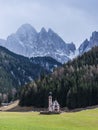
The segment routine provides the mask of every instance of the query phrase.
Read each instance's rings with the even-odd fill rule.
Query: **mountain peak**
[[[26,23],[26,24],[21,25],[20,28],[30,29],[33,28],[34,29],[31,24]]]
[[[48,34],[51,35],[55,34],[55,33],[50,27],[48,30]]]
[[[40,32],[43,33],[47,33],[46,29],[43,27],[42,27]]]
[[[10,35],[7,39],[5,47],[12,51],[13,52],[17,54],[19,54],[28,57],[32,57],[45,56],[49,56],[53,58],[62,63],[67,62],[69,60],[69,56],[71,52],[74,52],[75,48],[72,43],[71,45],[69,44],[67,45],[60,36],[56,33],[55,33],[50,27],[48,31],[43,27],[39,33],[37,33],[35,29],[29,24],[23,24],[17,31],[17,32],[12,35]]]
[[[49,27],[48,32],[55,32],[50,28]]]
[[[36,28],[34,28],[29,24],[24,24],[21,26],[20,27],[17,31],[16,33],[19,34],[23,33],[24,31],[24,33],[29,32],[37,33],[38,32],[34,29]]]
[[[67,43],[70,45],[75,45],[72,41],[71,43]]]
[[[92,34],[91,38],[89,39],[94,40],[98,40],[98,32],[96,31],[95,30]]]
[[[98,34],[97,30],[96,32],[95,30],[92,34],[93,35]]]
[[[83,43],[80,45],[79,50],[80,54],[84,54],[82,53],[86,52],[87,47],[89,46],[89,42],[88,39],[85,39]]]
[[[88,42],[88,41],[87,37],[84,42]]]

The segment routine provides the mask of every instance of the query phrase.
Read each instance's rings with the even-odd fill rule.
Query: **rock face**
[[[62,38],[51,29],[50,28],[47,32],[45,29],[46,28],[42,28],[40,32],[37,32],[32,26],[28,24],[24,24],[18,29],[16,33],[9,36],[8,37],[5,43],[2,43],[1,41],[1,45],[5,47],[11,51],[17,54],[19,54],[28,57],[49,56],[53,58],[62,63],[67,62],[69,59],[70,61],[70,54],[72,54],[74,55],[76,48],[74,44],[72,43],[68,44],[63,41]]]
[[[88,39],[87,39],[80,45],[79,49],[79,53],[82,54],[85,52],[87,47],[88,47],[89,43]]]
[[[85,52],[89,51],[91,49],[93,48],[91,47],[98,46],[98,32],[94,31],[96,32],[93,32],[91,38],[90,36],[90,40],[87,40],[87,39],[80,45],[79,49],[79,53],[82,54]]]
[[[17,33],[12,34],[9,36],[8,36],[7,40],[0,39],[0,45],[3,46],[13,52],[20,55],[31,58],[32,57],[51,57],[56,60],[62,63],[65,63],[70,60],[78,56],[79,55],[83,54],[85,52],[89,51],[92,47],[97,46],[98,46],[98,32],[93,32],[91,37],[90,40],[86,39],[80,46],[77,50],[74,44],[75,43],[65,43],[63,39],[56,33],[51,29],[48,29],[48,32],[44,27],[39,31],[41,32],[37,32],[30,24],[24,24],[15,32]]]

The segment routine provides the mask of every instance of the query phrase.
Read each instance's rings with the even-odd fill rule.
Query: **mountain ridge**
[[[81,44],[78,50],[79,50],[80,55],[84,53],[85,52],[89,51],[91,49],[93,48],[91,47],[98,46],[98,32],[96,31],[95,30],[92,34],[92,35],[89,40],[87,39]]]
[[[48,56],[53,58],[62,63],[65,63],[71,60],[79,55],[81,55],[85,52],[89,51],[92,47],[97,46],[98,46],[98,32],[96,31],[93,32],[92,35],[88,41],[88,39],[84,40],[84,42],[80,44],[79,48],[77,50],[75,45],[73,42],[69,43],[67,43],[56,33],[50,28],[47,31],[43,26],[39,32],[35,31],[37,30],[29,24],[24,24],[18,28],[16,32],[12,34],[7,37],[7,40],[0,39],[0,45],[5,47],[11,51],[17,54],[22,55],[26,57],[41,57]]]
[[[56,33],[50,28],[49,28],[47,32],[46,29],[43,27],[40,32],[38,32],[29,24],[23,24],[16,32],[16,33],[10,35],[5,42],[5,43],[0,42],[2,46],[6,47],[8,49],[13,52],[17,54],[23,55],[27,57],[47,56],[49,56],[53,58],[62,63],[67,62],[70,58],[69,59],[70,53],[74,53],[76,49],[75,45],[71,43],[69,44],[64,42],[64,40]]]

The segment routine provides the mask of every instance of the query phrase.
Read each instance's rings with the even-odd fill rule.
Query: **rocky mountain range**
[[[72,54],[74,55],[76,48],[74,44],[73,43],[69,43],[69,44],[64,42],[64,40],[61,40],[63,39],[51,29],[50,28],[47,32],[45,29],[46,28],[42,28],[40,32],[37,32],[32,26],[28,24],[24,24],[18,29],[16,33],[12,34],[9,36],[8,36],[7,40],[0,40],[0,45],[4,46],[5,47],[11,51],[17,54],[19,54],[28,57],[38,57],[49,56],[53,58],[62,63],[67,62],[70,58],[70,54]]]
[[[91,38],[90,36],[90,40],[87,39],[80,45],[79,50],[79,54],[83,54],[85,52],[89,51],[91,49],[93,48],[91,47],[98,46],[98,32],[94,31],[96,32],[93,32]]]
[[[98,32],[93,32],[91,38],[90,36],[90,40],[86,39],[80,46],[77,50],[74,43],[68,43],[64,42],[64,40],[56,33],[51,29],[47,29],[49,30],[47,32],[45,28],[42,28],[40,32],[38,32],[29,24],[24,24],[15,32],[17,33],[12,34],[6,38],[8,39],[6,40],[0,39],[0,45],[4,47],[17,54],[22,55],[29,58],[34,57],[42,57],[47,56],[51,57],[61,63],[65,63],[70,60],[74,58],[79,55],[81,55],[85,52],[86,52],[92,48],[92,47],[97,46],[98,46]]]

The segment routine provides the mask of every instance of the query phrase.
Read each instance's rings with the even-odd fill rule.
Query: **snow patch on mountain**
[[[56,33],[50,28],[49,27],[48,32],[44,27],[39,31],[41,32],[37,32],[30,24],[24,24],[15,32],[17,33],[12,34],[9,36],[8,36],[7,40],[0,39],[0,46],[2,46],[17,54],[25,56],[30,58],[33,57],[39,57],[48,56],[53,58],[62,63],[66,63],[67,61],[71,60],[79,55],[81,55],[85,52],[89,51],[92,47],[97,46],[98,46],[98,32],[93,32],[92,35],[89,40],[87,39],[83,42],[77,50],[74,44],[75,43],[65,43],[63,39]]]
[[[86,39],[80,46],[79,49],[79,53],[80,55],[84,53],[85,52],[87,52],[92,49],[92,47],[98,46],[98,32],[94,31],[96,32],[93,32],[91,38],[90,36],[90,40]]]
[[[67,62],[72,56],[73,58],[74,52],[75,54],[76,49],[75,45],[72,43],[68,44],[63,41],[62,38],[51,29],[48,30],[48,31],[43,27],[40,32],[38,32],[29,24],[24,24],[18,29],[16,33],[10,35],[4,43],[1,40],[1,45],[5,47],[11,51],[17,54],[19,54],[28,57],[36,57],[40,56],[41,57],[45,56],[49,56],[53,58],[62,63]]]

